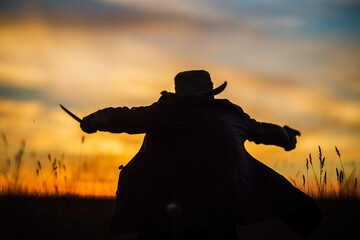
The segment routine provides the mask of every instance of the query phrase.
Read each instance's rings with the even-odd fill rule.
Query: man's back
[[[153,223],[160,226],[154,216],[158,216],[164,228],[168,228],[169,221],[166,210],[167,205],[174,203],[182,209],[179,220],[179,225],[183,228],[202,225],[207,226],[217,218],[217,221],[234,221],[234,212],[228,207],[234,202],[235,190],[232,169],[233,162],[237,157],[239,148],[243,141],[233,130],[233,126],[229,125],[228,116],[236,113],[228,101],[209,99],[200,96],[180,97],[171,94],[162,97],[154,109],[147,111],[139,110],[148,115],[155,111],[158,115],[154,121],[168,121],[160,127],[155,122],[154,129],[150,127],[146,134],[143,145],[138,153],[122,171],[119,181],[119,196],[124,196],[130,203],[137,199],[148,199],[146,203],[142,203],[137,207],[143,214],[139,215],[140,221]],[[129,217],[119,217],[126,220],[129,225]],[[121,215],[124,209],[119,208],[119,215]],[[136,111],[140,109],[134,108],[129,111]],[[220,214],[226,216],[219,219]],[[124,226],[125,222],[117,225]],[[149,116],[142,119],[149,119]]]

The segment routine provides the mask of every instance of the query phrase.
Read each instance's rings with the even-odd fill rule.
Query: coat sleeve
[[[260,143],[268,145],[274,145],[282,147],[286,149],[290,147],[287,146],[291,145],[290,137],[284,128],[280,126],[273,124],[269,123],[259,122],[249,117],[248,122],[248,140],[260,144]]]
[[[238,106],[236,106],[238,110],[241,121],[245,124],[246,139],[255,143],[258,144],[274,145],[282,147],[286,149],[291,148],[292,143],[289,135],[286,130],[282,127],[271,123],[259,122],[252,118],[247,114]]]
[[[162,96],[157,103],[156,102],[149,106],[128,108],[129,107],[106,108],[93,113],[97,130],[101,131],[105,131],[115,133],[123,133],[123,132],[131,134],[146,133],[160,128],[160,127],[164,129],[169,121],[168,120],[171,114],[169,112],[170,108]]]

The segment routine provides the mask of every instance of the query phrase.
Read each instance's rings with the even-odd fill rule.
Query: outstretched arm
[[[160,100],[149,106],[143,107],[138,107],[130,108],[126,107],[110,108],[106,108],[93,113],[83,118],[80,125],[83,131],[89,133],[93,133],[97,131],[106,131],[114,133],[122,133],[124,132],[132,134],[141,133],[145,133],[156,129],[160,127],[164,128],[168,118],[171,115],[167,113],[168,109],[167,105],[160,97]]]
[[[300,136],[300,132],[287,126],[282,127],[274,124],[268,123],[258,122],[253,119],[249,119],[249,125],[248,140],[254,142],[258,144],[260,143],[270,145],[274,145],[282,147],[287,151],[293,150],[296,146],[297,141],[296,136]]]
[[[241,108],[237,106],[241,113],[241,117],[245,123],[247,128],[246,133],[247,134],[246,138],[250,141],[260,144],[260,143],[270,145],[274,145],[282,147],[287,151],[289,151],[295,148],[297,141],[296,136],[300,136],[300,132],[287,126],[282,127],[274,124],[269,123],[259,122],[254,119],[250,118],[250,116],[244,112]]]

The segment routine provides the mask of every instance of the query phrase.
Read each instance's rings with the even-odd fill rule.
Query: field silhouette
[[[108,232],[113,210],[115,203],[115,199],[109,198],[89,198],[69,196],[55,197],[13,196],[0,196],[0,225],[1,239],[94,239],[108,239],[129,240],[134,239],[135,234],[114,234]],[[324,219],[309,239],[358,239],[360,235],[360,199],[323,199],[318,203],[324,215]],[[239,239],[250,239],[254,240],[261,239],[303,239],[294,231],[278,219],[263,221],[264,222],[253,223],[243,226],[237,228]]]

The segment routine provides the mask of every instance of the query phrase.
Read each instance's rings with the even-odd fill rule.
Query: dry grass
[[[340,170],[336,167],[335,169],[337,178],[336,182],[338,186],[337,191],[335,189],[327,190],[327,185],[329,180],[327,176],[327,169],[325,169],[325,158],[323,155],[322,150],[320,146],[318,146],[319,162],[318,168],[319,170],[319,175],[316,174],[314,167],[315,163],[313,161],[311,153],[307,159],[306,157],[306,178],[304,173],[302,176],[303,180],[303,189],[309,196],[315,197],[319,199],[328,198],[335,198],[333,197],[342,198],[358,198],[357,189],[357,178],[355,175],[355,171],[352,171],[348,178],[344,168],[339,149],[335,145],[335,151],[338,157],[341,166]],[[310,166],[311,168],[316,185],[315,191],[311,186],[309,179],[309,170]]]
[[[100,183],[98,173],[100,167],[96,161],[88,161],[84,155],[85,136],[82,136],[79,145],[79,153],[76,167],[71,168],[69,173],[63,153],[60,158],[54,157],[49,153],[45,159],[38,158],[34,152],[32,160],[35,164],[34,174],[36,174],[36,180],[32,184],[32,189],[29,189],[21,170],[23,165],[26,142],[22,141],[13,159],[9,155],[9,143],[5,134],[1,133],[4,162],[0,170],[1,174],[5,180],[5,184],[1,188],[2,195],[13,194],[33,194],[37,196],[44,195],[68,195],[75,194],[80,188],[84,188],[83,182],[88,182],[87,191],[90,196],[95,194],[95,189],[90,187]],[[329,197],[332,198],[353,198],[358,197],[357,184],[357,178],[353,169],[349,174],[345,171],[343,162],[341,156],[340,150],[335,146],[335,150],[340,164],[332,171],[336,172],[336,179],[329,179],[329,169],[326,168],[326,159],[320,146],[318,148],[318,161],[315,161],[310,153],[306,161],[306,173],[300,175],[302,183],[302,187],[296,185],[296,180],[300,172],[297,173],[295,177],[288,177],[294,186],[298,187],[312,197],[321,199]]]
[[[1,156],[0,169],[1,195],[33,195],[37,196],[62,195],[76,195],[78,190],[84,187],[84,184],[78,184],[91,180],[91,185],[97,184],[99,166],[97,161],[88,161],[83,155],[83,146],[86,138],[82,135],[80,146],[80,153],[77,159],[72,159],[73,165],[68,169],[64,154],[59,157],[48,154],[44,157],[36,156],[36,152],[31,152],[26,149],[26,143],[23,139],[14,157],[10,157],[9,150],[9,143],[5,134],[2,132],[1,139],[2,137]],[[34,167],[33,172],[26,171],[25,175],[23,166],[25,161],[28,165],[33,163]],[[86,191],[80,193],[88,195],[95,195],[95,191],[89,187]],[[31,158],[25,158],[25,152],[30,154]],[[113,185],[116,186],[116,181]]]
[[[4,177],[6,183],[1,190],[3,194],[13,194],[21,192],[22,193],[27,193],[27,188],[23,186],[24,180],[23,176],[21,174],[21,170],[23,163],[23,158],[25,150],[26,143],[25,141],[21,141],[19,149],[15,155],[13,161],[9,156],[9,144],[6,136],[3,132],[1,137],[3,142],[4,148],[4,153],[5,163],[0,170],[1,175]]]

